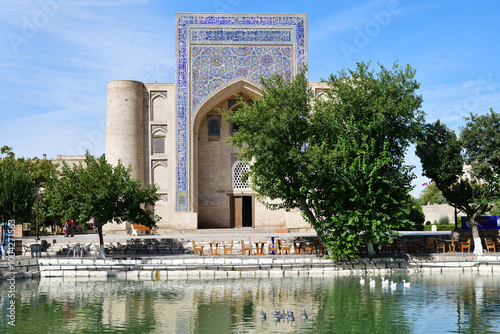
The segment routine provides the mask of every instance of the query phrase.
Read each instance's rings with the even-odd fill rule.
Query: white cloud
[[[2,77],[0,84],[0,97],[1,103],[0,120],[10,123],[7,130],[0,132],[0,143],[11,146],[19,156],[41,156],[43,152],[53,156],[60,154],[83,154],[88,147],[97,154],[104,153],[104,129],[106,109],[106,82],[117,79],[166,82],[173,81],[173,49],[174,43],[173,20],[165,20],[148,13],[149,1],[57,1],[60,6],[56,15],[23,44],[19,46],[19,52],[15,53],[4,39],[1,46],[7,51],[0,59],[0,70]],[[12,25],[7,30],[22,34],[22,17],[30,18],[40,8],[37,1],[25,1],[0,12],[0,17],[10,16]]]
[[[443,84],[423,89],[421,93],[424,98],[424,111],[428,113],[427,122],[433,122],[439,119],[453,129],[457,130],[459,126],[463,125],[463,118],[471,113],[482,114],[488,112],[491,107],[498,110],[500,98],[500,82],[496,77],[494,72],[474,79],[463,82]]]

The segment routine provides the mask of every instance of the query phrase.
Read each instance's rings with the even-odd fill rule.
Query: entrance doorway
[[[231,226],[236,228],[241,227],[253,227],[253,219],[252,196],[232,196],[231,205]]]

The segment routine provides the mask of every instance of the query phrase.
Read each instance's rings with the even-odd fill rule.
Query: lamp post
[[[36,236],[35,240],[37,241],[40,240],[39,235],[39,201],[43,195],[44,193],[44,189],[45,188],[41,187],[38,189],[37,202],[36,221]]]

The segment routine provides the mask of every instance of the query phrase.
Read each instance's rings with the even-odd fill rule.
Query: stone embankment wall
[[[450,271],[474,271],[500,273],[500,254],[493,253],[478,257],[472,254],[429,254],[424,257],[407,258],[403,256],[396,258],[362,258],[347,262],[334,262],[328,259],[314,256],[268,256],[198,257],[148,258],[115,258],[103,259],[81,258],[44,258],[20,261],[16,269],[18,273],[15,277],[82,277],[99,278],[112,277],[124,279],[197,279],[255,277],[321,276],[326,276],[342,274],[382,274],[400,271],[413,272],[425,272],[438,273]],[[0,267],[1,281],[10,277],[9,270],[4,261]]]

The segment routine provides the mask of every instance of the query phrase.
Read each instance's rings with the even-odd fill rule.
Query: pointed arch
[[[262,95],[262,90],[260,86],[245,78],[239,78],[220,87],[209,95],[192,114],[193,117],[192,128],[196,131],[203,116],[215,107],[221,102],[238,94],[243,94],[253,99],[254,98]]]
[[[167,103],[166,94],[163,94],[159,92],[152,96],[151,101],[151,114],[150,116],[152,121],[159,121],[161,122],[166,121],[167,117]]]

